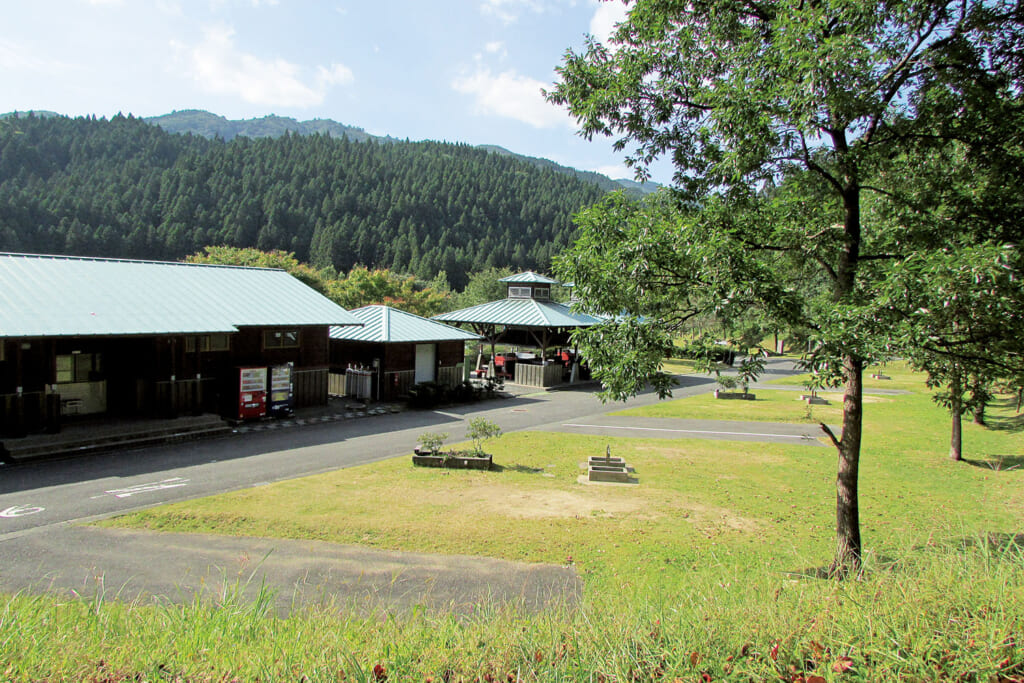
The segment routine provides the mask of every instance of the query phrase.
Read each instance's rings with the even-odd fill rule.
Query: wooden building
[[[42,430],[56,431],[64,421],[84,415],[118,417],[171,417],[189,413],[212,412],[234,418],[259,415],[258,399],[264,400],[264,413],[273,405],[294,408],[325,403],[328,395],[328,327],[360,324],[349,313],[282,270],[204,265],[0,253],[0,433],[11,437]],[[250,384],[248,393],[241,392],[243,380]],[[263,377],[262,393],[256,384]],[[270,384],[277,377],[277,392]]]
[[[462,330],[383,305],[371,305],[349,311],[363,327],[332,327],[330,331],[330,347],[332,393],[384,400],[390,400],[405,395],[414,384],[426,382],[435,382],[453,387],[464,380],[465,341],[478,341],[480,337]]]

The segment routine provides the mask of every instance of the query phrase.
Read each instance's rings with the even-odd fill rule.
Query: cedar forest
[[[224,140],[169,133],[134,117],[94,118],[27,116],[0,121],[0,251],[44,253],[176,261],[210,246],[282,250],[317,269],[345,273],[357,266],[385,269],[437,282],[438,273],[454,289],[464,289],[471,272],[497,268],[547,270],[552,256],[567,247],[576,235],[572,215],[605,194],[601,188],[568,175],[463,144],[432,142],[357,142],[320,135]]]

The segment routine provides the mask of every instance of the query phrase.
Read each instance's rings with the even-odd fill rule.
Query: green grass
[[[827,680],[1017,680],[1024,669],[1024,438],[1011,407],[1002,403],[991,413],[996,429],[965,424],[965,464],[947,460],[948,418],[916,381],[893,375],[915,392],[866,404],[861,477],[861,518],[867,553],[864,577],[839,583],[814,577],[830,560],[834,543],[835,455],[831,448],[693,440],[613,439],[544,433],[510,433],[489,444],[501,472],[418,470],[405,458],[144,511],[106,522],[135,528],[317,539],[392,549],[467,554],[540,562],[573,563],[585,581],[584,604],[574,611],[556,609],[537,615],[486,607],[466,619],[419,610],[407,615],[356,616],[341,607],[300,612],[284,620],[269,615],[266,602],[244,603],[230,589],[221,604],[122,604],[104,599],[66,600],[18,595],[0,606],[0,680],[118,680],[137,675],[150,680],[343,680],[374,680],[373,665],[383,666],[390,680],[454,680],[702,680],[799,680],[814,675]],[[609,446],[636,468],[637,486],[587,486],[579,484],[580,462]],[[701,396],[656,406],[688,418],[715,407]],[[766,414],[803,406],[790,398],[745,404]]]
[[[842,416],[842,395],[830,392],[818,392],[820,396],[830,401],[829,405],[818,405],[810,406],[800,400],[800,392],[781,390],[775,391],[759,389],[751,392],[757,397],[753,400],[729,400],[717,399],[711,394],[703,394],[615,412],[611,415],[620,416],[727,420],[802,423],[816,423],[824,421],[829,424],[840,424]],[[892,397],[882,397],[868,396],[865,401],[870,405],[892,402]]]

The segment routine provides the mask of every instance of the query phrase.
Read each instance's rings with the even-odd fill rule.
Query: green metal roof
[[[380,343],[421,343],[428,342],[480,340],[479,336],[451,326],[383,305],[370,305],[349,311],[353,316],[363,323],[364,327],[331,327],[330,334],[331,339]]]
[[[499,279],[500,282],[513,283],[552,284],[558,284],[558,281],[538,274],[532,271],[528,271]]]
[[[434,320],[449,322],[505,325],[510,327],[551,328],[586,327],[603,321],[595,316],[573,312],[568,305],[531,299],[515,299],[509,298],[435,316]]]
[[[231,332],[246,326],[360,325],[347,311],[282,270],[226,266],[0,253],[0,337],[26,337],[175,334]]]

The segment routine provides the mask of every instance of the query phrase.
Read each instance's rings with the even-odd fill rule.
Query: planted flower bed
[[[453,451],[433,453],[429,451],[421,451],[417,449],[413,455],[413,464],[417,466],[463,469],[489,470],[492,466],[492,458],[491,454],[478,455],[474,453]]]
[[[418,444],[414,450],[413,464],[417,466],[462,469],[492,470],[492,455],[483,452],[483,446],[486,441],[501,435],[501,430],[498,425],[483,418],[470,419],[467,435],[474,443],[474,451],[441,451],[440,448],[448,437],[448,433],[434,433],[428,432],[420,435]]]

